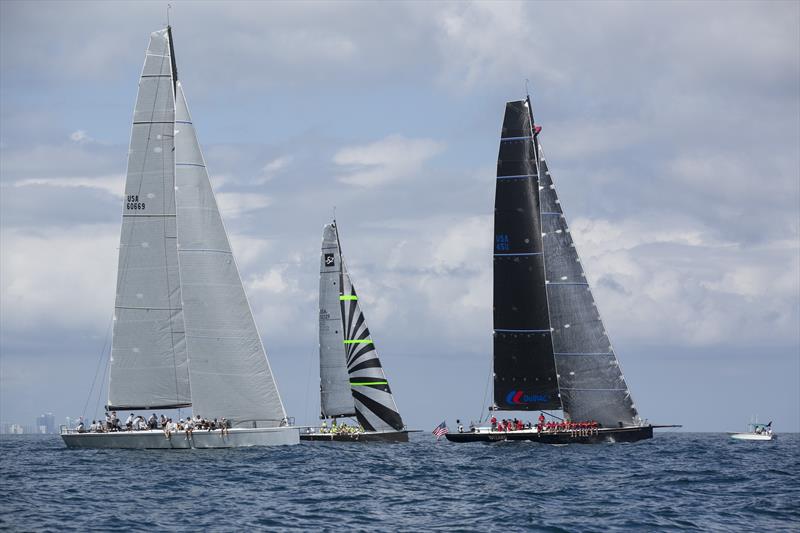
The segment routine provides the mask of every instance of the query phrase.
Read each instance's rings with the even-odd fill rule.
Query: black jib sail
[[[554,354],[559,377],[559,383],[564,412],[571,420],[594,420],[606,427],[639,425],[640,421],[584,272],[542,151],[541,144],[537,144],[540,169],[539,191],[547,283],[547,293]]]
[[[548,312],[541,220],[539,201],[537,163],[529,101],[507,102],[498,158],[494,226],[494,402],[498,408],[506,410],[561,409]]]

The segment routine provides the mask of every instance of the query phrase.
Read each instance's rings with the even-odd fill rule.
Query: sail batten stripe
[[[211,249],[201,249],[183,248],[179,248],[178,251],[181,252],[208,252],[228,254],[232,254],[231,250]]]
[[[134,126],[135,125],[140,124],[172,124],[175,122],[173,121],[133,121]]]
[[[181,163],[176,162],[175,165],[178,166],[192,166],[205,168],[207,166],[203,164],[194,163],[190,163],[180,162]]]
[[[175,123],[184,124],[190,124],[191,126],[192,122],[191,121],[179,120],[175,120]]]
[[[556,282],[546,281],[547,285],[580,285],[587,286],[590,285],[586,282]]]
[[[501,142],[507,141],[524,140],[528,140],[533,138],[529,136],[522,136],[520,137],[508,137],[500,138]]]
[[[388,381],[384,380],[380,381],[359,382],[355,382],[351,380],[350,383],[351,386],[361,386],[382,385],[388,385]]]
[[[131,213],[126,213],[122,215],[125,217],[168,217],[172,218],[176,217],[176,214],[153,214]]]
[[[536,177],[536,174],[524,174],[522,175],[515,175],[501,176],[497,176],[497,179],[523,179],[532,177]]]
[[[125,306],[115,305],[115,309],[128,309],[132,310],[136,309],[141,310],[155,310],[174,311],[178,311],[182,310],[182,307],[175,308],[163,307],[139,306]]]
[[[169,74],[159,74],[157,75],[141,75],[141,78],[150,78],[171,77],[171,75]]]
[[[372,339],[346,339],[342,341],[345,344],[367,344],[372,343]]]
[[[627,392],[627,389],[613,388],[615,389],[607,388],[574,388],[560,387],[560,390],[577,391],[601,391],[605,392],[610,391],[623,392]]]
[[[355,295],[341,295],[339,298],[340,301],[347,301],[358,300],[358,297]]]
[[[496,332],[500,332],[507,333],[505,332],[514,333],[551,333],[551,329],[499,329],[495,328],[494,331]]]
[[[589,352],[587,353],[565,352],[557,352],[553,355],[562,356],[612,356],[616,355],[612,352],[608,353],[603,353],[597,352],[593,353]]]
[[[540,256],[544,254],[541,252],[533,252],[531,253],[495,253],[494,256]]]

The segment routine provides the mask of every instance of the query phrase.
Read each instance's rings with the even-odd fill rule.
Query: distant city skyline
[[[321,231],[336,209],[347,263],[400,412],[410,427],[430,430],[442,421],[477,419],[487,413],[482,401],[492,367],[492,220],[496,162],[505,101],[524,98],[527,78],[542,144],[588,279],[640,415],[654,423],[682,423],[687,431],[737,431],[755,414],[774,421],[775,432],[800,431],[800,35],[798,2],[185,2],[177,0],[171,13],[178,69],[248,297],[288,414],[304,425],[317,422],[319,412],[317,301]],[[165,3],[24,1],[0,1],[0,424],[29,425],[50,408],[57,419],[100,416],[106,400],[109,331],[113,313],[123,188],[133,106],[149,34],[165,23]]]

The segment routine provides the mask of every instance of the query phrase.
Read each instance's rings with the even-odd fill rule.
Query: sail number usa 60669
[[[126,208],[129,210],[141,210],[145,209],[145,202],[139,202],[139,195],[127,195],[127,199]]]

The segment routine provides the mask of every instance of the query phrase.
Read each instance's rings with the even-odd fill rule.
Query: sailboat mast
[[[177,96],[177,90],[178,74],[175,55],[174,48],[173,38],[170,24],[167,27],[167,32],[169,49],[171,64],[172,71],[173,91],[173,97]]]

